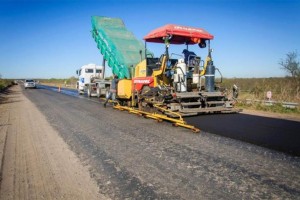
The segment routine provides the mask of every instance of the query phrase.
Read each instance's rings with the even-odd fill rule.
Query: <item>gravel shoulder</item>
[[[34,104],[25,97],[20,86],[14,86],[4,93],[0,94],[0,154],[1,178],[0,199],[108,199],[99,194],[97,184],[90,176],[88,164],[84,166],[59,135],[50,125]]]
[[[284,119],[294,121],[300,122],[300,115],[292,114],[277,113],[271,112],[267,112],[255,110],[247,109],[243,109],[242,113],[245,114],[260,116],[273,118]]]

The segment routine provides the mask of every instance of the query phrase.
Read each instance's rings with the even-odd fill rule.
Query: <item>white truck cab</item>
[[[95,96],[100,97],[101,95],[105,95],[106,93],[107,88],[109,88],[110,84],[110,82],[105,80],[104,77],[103,70],[103,66],[99,66],[91,63],[92,64],[83,65],[80,69],[75,72],[78,76],[77,86],[78,92],[79,94],[83,94],[86,92],[89,97],[91,96]]]

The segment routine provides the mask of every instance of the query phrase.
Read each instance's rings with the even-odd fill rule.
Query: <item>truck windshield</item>
[[[93,73],[93,69],[85,69],[85,72],[88,73]]]

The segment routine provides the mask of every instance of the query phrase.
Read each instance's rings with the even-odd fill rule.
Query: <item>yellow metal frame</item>
[[[206,72],[206,68],[208,64],[208,62],[212,60],[210,56],[207,56],[205,61],[203,69],[200,73],[200,76],[203,76]]]
[[[126,110],[130,113],[136,114],[144,117],[153,119],[159,122],[166,121],[172,122],[173,124],[171,125],[178,127],[183,127],[191,130],[196,133],[201,131],[197,128],[195,126],[189,125],[184,121],[181,115],[176,112],[173,112],[166,109],[162,107],[162,104],[158,104],[152,105],[156,108],[160,110],[165,113],[169,113],[173,115],[173,116],[177,116],[179,118],[172,118],[167,116],[167,115],[155,113],[152,113],[133,108],[134,107],[122,106],[116,101],[109,100],[109,102],[114,102],[112,103],[117,104],[112,107],[119,110]],[[161,66],[159,70],[154,70],[152,77],[154,77],[154,84],[155,86],[160,85],[166,85],[167,82],[162,75],[164,73],[166,65],[166,60],[167,58],[165,54],[162,60]],[[123,87],[123,96],[125,96],[129,99],[131,95],[132,99],[131,104],[133,105],[135,104],[134,99],[134,95],[135,91],[133,90],[132,92],[132,85],[129,85],[128,80],[126,80],[127,87]],[[139,73],[136,72],[135,71],[135,75],[139,77],[140,75],[140,71],[143,71],[146,65],[146,61],[142,61],[139,65],[137,69],[139,70]]]
[[[173,124],[171,125],[178,127],[183,127],[189,129],[190,129],[195,133],[201,132],[199,131],[201,130],[195,127],[196,126],[189,125],[185,122],[181,116],[177,113],[169,111],[161,107],[159,106],[161,105],[153,105],[157,108],[161,110],[169,112],[178,116],[180,118],[178,119],[172,118],[162,114],[152,113],[144,111],[139,110],[134,108],[125,106],[120,106],[122,105],[118,104],[114,106],[114,108],[122,111],[125,110],[129,112],[130,113],[137,114],[137,115],[156,120],[158,122],[162,122],[163,120],[172,122]]]

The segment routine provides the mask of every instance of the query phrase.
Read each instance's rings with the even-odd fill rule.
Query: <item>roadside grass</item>
[[[239,87],[239,94],[238,98],[239,102],[236,104],[237,107],[247,109],[263,111],[277,113],[300,115],[300,105],[296,108],[287,108],[283,107],[281,102],[291,102],[300,104],[300,80],[295,78],[287,77],[273,77],[269,78],[224,78],[222,85],[225,88],[230,92],[234,83]],[[256,100],[263,101],[261,100],[266,100],[267,96],[266,95],[268,91],[272,92],[271,100],[278,102],[277,104],[271,105],[265,105],[260,102],[254,102]],[[247,103],[246,99],[250,99],[254,103]]]
[[[5,88],[9,86],[13,85],[13,81],[10,79],[0,79],[0,91],[1,91]]]
[[[223,81],[222,86],[230,91],[232,89],[233,83],[237,85],[239,89],[239,99],[245,99],[262,100],[266,99],[266,93],[271,90],[272,94],[272,100],[280,102],[284,102],[282,101],[289,102],[300,103],[300,79],[296,79],[291,77],[272,77],[270,78],[224,78]]]
[[[71,78],[63,79],[57,79],[53,78],[49,79],[38,79],[39,82],[46,85],[55,86],[68,87],[72,88],[76,88],[76,83],[78,79],[75,77],[69,77]]]

